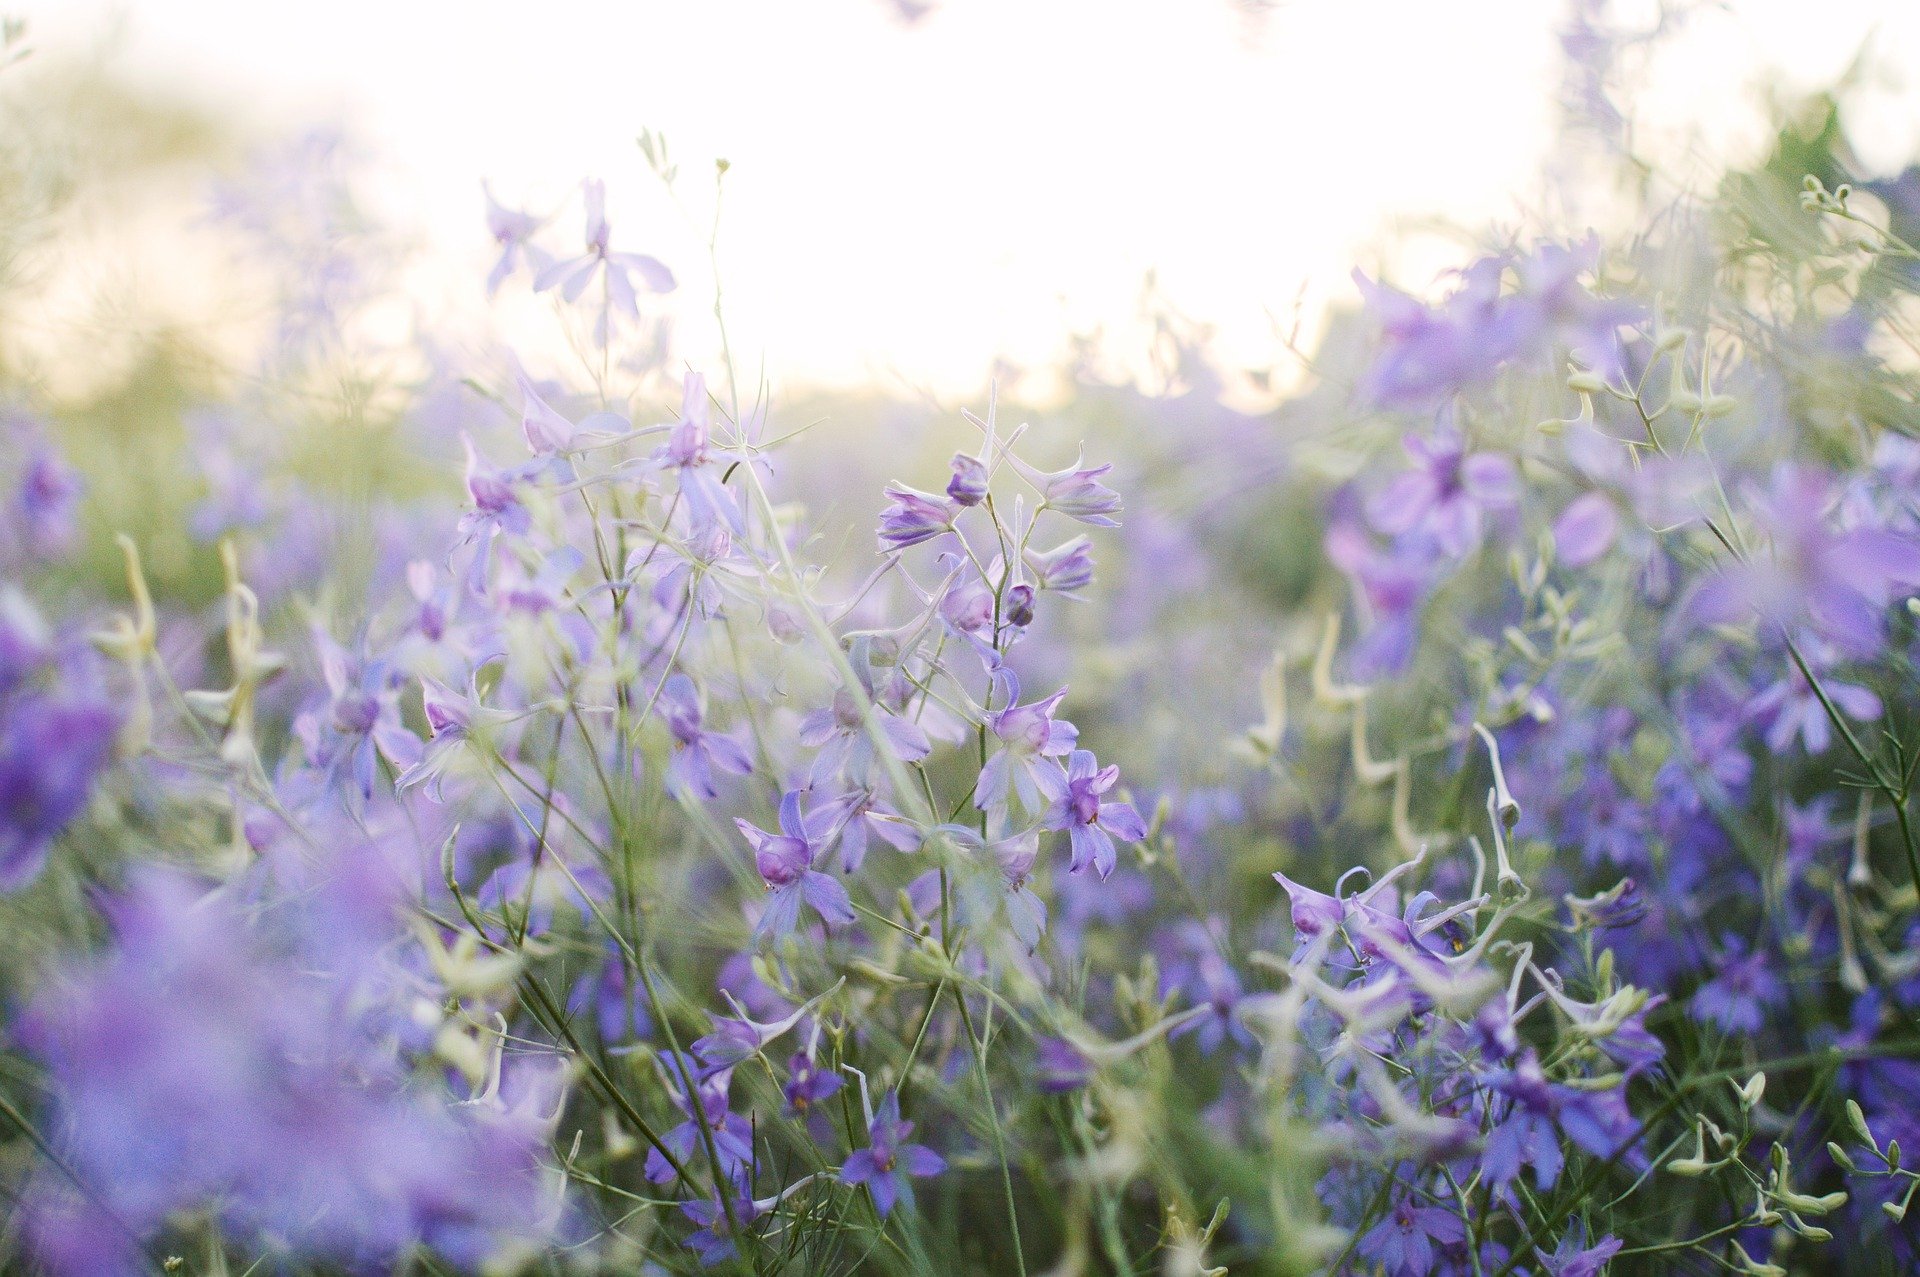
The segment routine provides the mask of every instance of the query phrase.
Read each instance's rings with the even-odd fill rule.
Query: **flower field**
[[[1684,192],[1641,169],[1604,87],[1605,29],[1574,25],[1568,139],[1627,213],[1620,231],[1568,220],[1470,236],[1471,251],[1429,288],[1361,274],[1270,410],[1239,410],[1203,332],[1160,311],[1156,382],[1066,366],[1067,396],[1036,404],[986,378],[968,403],[789,402],[731,349],[713,261],[672,259],[589,178],[552,209],[477,201],[497,259],[471,290],[543,317],[527,347],[450,343],[419,323],[369,338],[364,316],[396,293],[339,139],[316,134],[258,156],[196,213],[274,286],[240,356],[204,357],[158,339],[84,396],[26,356],[0,355],[0,1178],[6,1271],[58,1274],[479,1273],[1042,1275],[1910,1273],[1920,1110],[1920,167],[1877,178],[1850,153],[1834,100],[1786,111],[1765,157]],[[0,349],[32,322],[68,198],[29,138],[8,151],[0,227]],[[647,132],[626,156],[675,200],[729,181]],[[691,362],[662,331],[666,299],[712,291],[710,361]]]

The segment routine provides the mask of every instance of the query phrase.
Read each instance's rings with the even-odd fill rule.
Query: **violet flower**
[[[1064,774],[1036,770],[1033,774],[1037,787],[1049,803],[1040,823],[1048,830],[1067,830],[1071,848],[1071,869],[1077,872],[1090,864],[1103,880],[1113,871],[1117,860],[1116,840],[1131,843],[1142,841],[1148,832],[1145,823],[1131,803],[1108,801],[1103,796],[1118,783],[1118,766],[1100,767],[1092,752],[1075,748],[1070,755]]]
[[[672,292],[677,284],[668,268],[652,256],[610,249],[610,228],[605,215],[605,185],[596,178],[583,183],[585,210],[585,251],[580,256],[551,263],[536,275],[533,285],[535,293],[556,289],[568,304],[576,303],[597,278],[605,289],[606,309],[633,319],[639,318],[637,287],[656,293]],[[607,345],[607,316],[604,311],[594,326],[595,346]]]
[[[946,1161],[926,1146],[906,1142],[915,1124],[900,1117],[898,1092],[889,1092],[868,1126],[869,1145],[848,1155],[839,1175],[844,1183],[867,1186],[879,1215],[887,1217],[897,1203],[913,1209],[914,1199],[910,1179],[932,1177],[945,1171]]]
[[[753,769],[751,757],[739,742],[725,733],[705,730],[701,698],[691,678],[677,671],[665,680],[655,708],[668,725],[673,744],[673,753],[667,769],[666,784],[670,793],[682,800],[711,800],[720,794],[714,775],[715,769],[740,776],[750,775]]]
[[[791,790],[783,796],[779,809],[779,834],[771,834],[738,817],[735,822],[754,851],[756,866],[769,892],[755,935],[757,939],[788,935],[797,925],[803,900],[830,925],[847,925],[857,920],[846,890],[835,878],[814,869],[834,831],[818,812],[812,819],[802,813],[800,792]]]

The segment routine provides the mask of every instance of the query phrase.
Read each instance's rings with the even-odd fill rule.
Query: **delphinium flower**
[[[1040,494],[1043,510],[1050,510],[1087,525],[1101,527],[1117,527],[1122,504],[1119,494],[1099,480],[1114,469],[1110,463],[1087,467],[1080,458],[1067,468],[1053,472],[1042,472],[1009,453],[1009,460],[1015,469]]]
[[[664,264],[648,255],[611,249],[611,230],[605,214],[605,183],[596,179],[583,183],[585,211],[585,250],[581,255],[552,262],[537,273],[532,286],[537,293],[555,289],[568,304],[577,303],[597,279],[604,289],[606,304],[594,327],[594,345],[605,346],[608,341],[608,310],[635,321],[639,318],[638,289],[659,293],[673,291],[676,280]]]
[[[1116,842],[1136,843],[1147,836],[1147,826],[1130,802],[1106,800],[1105,796],[1119,781],[1119,768],[1113,764],[1102,768],[1089,750],[1073,749],[1064,772],[1033,771],[1034,784],[1049,804],[1040,821],[1045,829],[1068,831],[1071,848],[1071,868],[1076,872],[1090,865],[1099,877],[1106,878],[1115,868],[1117,853]]]
[[[811,774],[816,784],[838,777],[857,785],[866,785],[876,773],[878,748],[883,748],[900,762],[913,763],[929,757],[933,746],[925,730],[900,712],[898,700],[891,706],[870,691],[866,697],[868,709],[864,710],[853,692],[843,687],[834,693],[830,707],[809,712],[800,725],[800,743],[816,751]],[[877,745],[868,718],[869,713],[883,745]]]
[[[946,1160],[924,1145],[907,1142],[915,1123],[901,1119],[898,1092],[890,1091],[869,1121],[867,1146],[848,1155],[839,1175],[845,1183],[867,1187],[876,1210],[885,1218],[898,1203],[912,1210],[915,1201],[910,1179],[937,1176],[946,1169]]]
[[[0,890],[16,890],[39,874],[54,841],[87,806],[99,776],[114,756],[122,719],[83,667],[68,668],[59,656],[59,639],[35,609],[10,586],[0,585]]]
[[[79,475],[49,446],[43,444],[30,451],[8,509],[16,528],[19,545],[34,559],[57,558],[74,548],[78,533],[76,517],[85,486]]]
[[[310,763],[351,783],[342,796],[364,802],[374,794],[377,759],[383,759],[401,774],[421,763],[423,753],[421,742],[402,722],[399,707],[399,680],[384,662],[369,656],[363,634],[352,651],[318,628],[313,633],[324,681],[325,698],[296,717],[293,730],[305,745]]]
[[[753,771],[752,759],[744,747],[731,736],[704,728],[704,710],[698,690],[687,675],[677,672],[665,679],[656,706],[671,732],[673,754],[667,770],[667,785],[676,797],[698,801],[718,798],[719,790],[715,778],[715,770],[745,777]]]
[[[1700,584],[1690,601],[1693,615],[1710,622],[1738,623],[1756,616],[1766,624],[1796,630],[1803,626],[1850,654],[1870,655],[1885,634],[1884,610],[1899,587],[1920,586],[1920,539],[1869,524],[1836,529],[1830,514],[1840,494],[1830,474],[1806,464],[1784,464],[1775,471],[1767,489],[1749,494],[1756,527],[1765,531],[1770,548],[1723,567]]]
[[[899,550],[918,545],[950,532],[955,518],[962,507],[951,498],[935,496],[900,484],[891,484],[884,493],[890,504],[882,513],[878,535],[886,549]]]
[[[769,833],[741,818],[735,821],[755,853],[755,863],[768,892],[755,935],[777,937],[790,933],[798,923],[803,902],[830,924],[848,925],[857,919],[845,888],[830,875],[813,868],[822,857],[833,831],[816,812],[811,818],[803,812],[800,792],[791,790],[782,797],[779,809],[779,833]]]
[[[151,1237],[176,1210],[209,1209],[233,1238],[266,1237],[345,1264],[384,1266],[418,1243],[434,1247],[460,1266],[479,1265],[505,1248],[543,1241],[558,1223],[539,1154],[549,1133],[544,1120],[516,1110],[492,1112],[453,1105],[446,1093],[410,1084],[398,1060],[356,1030],[348,999],[308,958],[282,957],[273,921],[262,931],[238,899],[150,870],[111,906],[116,940],[107,955],[66,969],[35,1003],[24,1028],[25,1040],[50,1071],[61,1150],[90,1187],[91,1197],[75,1201],[51,1178],[29,1209],[29,1231],[58,1271],[91,1274],[141,1271],[132,1241]],[[328,892],[293,908],[325,908]]]
[[[536,278],[551,265],[551,257],[531,239],[545,226],[547,220],[519,210],[507,208],[498,201],[489,184],[482,182],[482,191],[485,202],[487,229],[499,248],[499,256],[487,276],[486,289],[489,297],[493,296],[509,276],[523,264]]]
[[[1409,435],[1403,443],[1414,466],[1391,480],[1368,504],[1368,515],[1376,529],[1393,536],[1418,529],[1427,535],[1448,555],[1459,557],[1478,548],[1490,523],[1513,508],[1520,487],[1517,474],[1509,458],[1494,452],[1468,452],[1465,440],[1456,430],[1445,428],[1429,436]]]
[[[1440,1252],[1467,1242],[1467,1226],[1456,1210],[1440,1205],[1425,1205],[1410,1194],[1396,1201],[1359,1241],[1357,1251],[1393,1277],[1420,1277],[1435,1272]]]
[[[1020,681],[1010,669],[997,673],[994,687],[1003,707],[985,714],[985,726],[999,745],[980,771],[974,794],[974,805],[982,811],[1004,811],[1015,796],[1028,812],[1040,812],[1047,803],[1039,778],[1044,774],[1060,779],[1064,769],[1058,760],[1072,753],[1079,737],[1076,727],[1055,717],[1068,689],[1062,688],[1040,701],[1019,705]]]
[[[691,371],[685,378],[680,416],[670,427],[667,441],[653,455],[652,464],[675,478],[679,505],[683,507],[694,538],[710,535],[717,526],[724,525],[735,537],[744,534],[743,516],[733,495],[716,472],[716,463],[742,460],[738,455],[712,446],[712,409],[704,377]]]
[[[1786,989],[1772,968],[1774,960],[1764,949],[1749,950],[1737,937],[1723,936],[1713,976],[1694,993],[1689,1003],[1689,1014],[1703,1023],[1714,1024],[1725,1033],[1751,1035],[1761,1031],[1768,1013],[1785,1000]]]

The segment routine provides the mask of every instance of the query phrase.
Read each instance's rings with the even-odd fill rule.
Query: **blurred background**
[[[1469,251],[1450,227],[1613,224],[1596,184],[1567,181],[1567,113],[1589,111],[1603,92],[1630,121],[1633,153],[1673,181],[1703,189],[1766,152],[1784,104],[1844,85],[1848,145],[1868,170],[1897,172],[1920,142],[1920,7],[1898,0],[1729,0],[1726,4],[1562,3],[1537,0],[1273,0],[857,0],[514,4],[352,0],[321,6],[260,5],[239,0],[16,0],[34,55],[9,75],[9,113],[62,161],[37,181],[63,184],[87,216],[61,220],[94,240],[32,324],[47,350],[140,320],[242,340],[247,301],[229,265],[233,228],[204,225],[209,184],[293,138],[326,145],[417,314],[446,333],[474,331],[491,254],[481,215],[481,179],[507,204],[537,212],[562,208],[586,175],[607,181],[610,216],[625,246],[659,255],[682,275],[674,310],[703,319],[713,300],[706,248],[715,158],[730,160],[717,256],[737,358],[776,384],[965,396],[1020,369],[1037,399],[1066,394],[1057,366],[1091,336],[1101,358],[1128,375],[1153,374],[1145,294],[1203,326],[1230,377],[1224,391],[1245,407],[1299,381],[1283,339],[1311,346],[1329,308],[1352,304],[1354,263],[1420,290]],[[666,198],[634,145],[643,128],[665,137],[682,169],[682,209]],[[681,324],[680,351],[696,363],[711,355],[708,324]],[[1600,85],[1590,80],[1597,31],[1618,46]],[[510,299],[485,322],[524,320]]]

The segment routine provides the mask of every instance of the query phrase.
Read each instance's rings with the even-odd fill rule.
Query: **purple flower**
[[[651,465],[676,476],[680,502],[696,537],[707,535],[722,524],[736,537],[745,536],[744,518],[734,497],[714,471],[714,462],[733,459],[736,454],[714,449],[711,437],[711,404],[703,375],[689,371],[684,380],[680,415],[670,428],[667,442],[654,452]]]
[[[1034,1078],[1040,1090],[1049,1094],[1061,1094],[1081,1089],[1090,1081],[1095,1071],[1092,1062],[1070,1043],[1061,1037],[1047,1036],[1037,1040],[1035,1051]]]
[[[482,182],[488,231],[500,248],[499,256],[487,278],[487,295],[491,298],[523,259],[536,277],[551,265],[551,257],[530,240],[545,224],[546,220],[521,211],[508,209],[499,203],[487,183]]]
[[[690,1086],[702,1108],[706,1130],[711,1132],[722,1175],[732,1180],[754,1162],[753,1126],[747,1118],[731,1111],[729,1099],[731,1068],[701,1074],[682,1057],[671,1055],[665,1057],[679,1090],[673,1096],[675,1104],[687,1115],[685,1120],[661,1136],[661,1141],[684,1168],[703,1150],[705,1133],[700,1116],[696,1116],[685,1092]],[[678,1177],[673,1165],[657,1147],[648,1151],[644,1169],[646,1179],[655,1184],[669,1184]]]
[[[552,263],[536,275],[533,286],[537,293],[557,288],[565,302],[576,303],[597,278],[603,281],[607,309],[633,319],[639,318],[636,285],[656,293],[671,292],[676,286],[672,273],[659,260],[643,254],[615,251],[610,248],[610,228],[605,215],[605,187],[603,181],[594,178],[583,183],[586,217],[584,254]],[[606,313],[602,313],[594,329],[595,345],[605,346],[608,338]]]
[[[946,489],[947,496],[959,506],[968,507],[979,505],[989,493],[989,477],[986,465],[980,458],[964,453],[956,453],[951,462],[952,475]]]
[[[404,773],[422,762],[422,742],[402,724],[398,701],[398,680],[383,662],[368,656],[363,635],[358,650],[350,652],[318,627],[313,632],[327,694],[295,719],[294,731],[304,744],[310,761],[329,776],[352,781],[346,794],[364,801],[373,795],[377,755]]]
[[[1020,683],[1010,669],[996,675],[996,686],[1006,702],[1006,708],[986,713],[985,726],[1001,745],[981,769],[974,795],[974,805],[982,811],[1006,811],[1010,790],[1030,812],[1043,808],[1042,774],[1051,774],[1057,781],[1062,775],[1061,765],[1054,759],[1071,754],[1078,739],[1077,727],[1054,717],[1067,692],[1064,687],[1043,700],[1019,706]]]
[[[706,730],[700,696],[690,677],[677,671],[664,681],[656,708],[669,727],[673,744],[673,754],[667,769],[666,783],[670,793],[683,800],[709,800],[719,796],[714,777],[715,769],[742,776],[752,773],[752,758],[737,740],[725,734]]]
[[[700,1198],[680,1202],[680,1210],[700,1228],[686,1238],[686,1243],[696,1254],[703,1266],[712,1267],[738,1255],[737,1246],[725,1207],[719,1201]],[[759,1204],[744,1194],[737,1193],[733,1199],[734,1215],[743,1227],[757,1221],[762,1212]]]
[[[1624,1246],[1620,1238],[1606,1235],[1591,1247],[1585,1245],[1587,1235],[1584,1224],[1576,1219],[1563,1236],[1552,1255],[1535,1248],[1549,1277],[1600,1277],[1607,1264]]]
[[[1716,1025],[1727,1034],[1754,1035],[1764,1026],[1767,1012],[1785,1002],[1786,988],[1772,970],[1766,950],[1756,949],[1749,953],[1743,943],[1732,936],[1723,937],[1722,950],[1715,963],[1715,974],[1697,989],[1688,1005],[1689,1016],[1700,1022]]]
[[[1418,529],[1429,535],[1446,554],[1459,558],[1479,548],[1488,519],[1514,507],[1520,482],[1510,460],[1494,452],[1467,453],[1463,438],[1455,431],[1444,429],[1431,436],[1407,436],[1404,445],[1415,466],[1397,476],[1368,503],[1368,515],[1375,528],[1391,536]]]
[[[61,1149],[90,1186],[88,1203],[63,1197],[51,1172],[28,1215],[43,1256],[65,1275],[119,1272],[127,1238],[99,1215],[103,1209],[145,1239],[175,1213],[206,1209],[229,1238],[272,1242],[352,1269],[385,1268],[423,1242],[463,1269],[481,1268],[496,1252],[545,1243],[560,1220],[541,1165],[558,1104],[549,1085],[519,1104],[520,1069],[490,1101],[456,1105],[444,1090],[418,1085],[372,1016],[383,988],[404,989],[372,955],[398,942],[398,886],[391,866],[341,874],[352,858],[268,912],[226,891],[207,894],[183,877],[148,870],[109,906],[115,941],[105,954],[68,967],[37,997],[21,1037],[50,1073]]]
[[[1552,524],[1552,534],[1556,559],[1560,565],[1575,569],[1587,566],[1601,558],[1612,545],[1618,531],[1618,517],[1611,499],[1598,492],[1588,492],[1570,502]]]
[[[811,772],[815,784],[838,775],[863,788],[869,784],[875,765],[875,743],[858,701],[847,688],[837,690],[830,708],[810,712],[800,723],[799,739],[803,745],[818,750]],[[891,756],[909,764],[927,758],[933,749],[925,730],[871,696],[868,704],[879,734]]]
[[[1836,530],[1830,517],[1839,493],[1826,472],[1803,464],[1784,464],[1776,470],[1767,492],[1751,494],[1755,524],[1771,537],[1771,553],[1728,565],[1697,587],[1690,604],[1692,615],[1712,623],[1732,623],[1757,615],[1764,623],[1788,627],[1806,625],[1850,654],[1867,655],[1876,650],[1884,631],[1883,611],[1899,588],[1920,585],[1920,540],[1871,525]]]
[[[72,548],[77,534],[75,515],[85,487],[79,476],[50,448],[42,446],[34,449],[29,457],[14,498],[13,507],[19,528],[21,544],[31,556],[43,559],[56,557]]]
[[[1033,774],[1037,786],[1050,804],[1041,818],[1044,829],[1068,831],[1071,848],[1071,869],[1077,872],[1091,863],[1099,877],[1106,878],[1115,868],[1117,856],[1115,840],[1132,843],[1146,838],[1146,825],[1131,803],[1107,801],[1102,797],[1118,783],[1118,766],[1100,767],[1092,751],[1073,749],[1064,774],[1036,770]]]
[[[869,1146],[850,1154],[841,1168],[841,1179],[848,1184],[866,1185],[881,1216],[888,1216],[897,1202],[912,1210],[914,1202],[910,1179],[939,1175],[947,1167],[944,1159],[925,1146],[905,1142],[915,1124],[901,1119],[897,1092],[889,1092],[869,1126]]]
[[[1490,1183],[1502,1189],[1511,1184],[1523,1168],[1531,1167],[1536,1186],[1544,1191],[1556,1184],[1565,1159],[1558,1139],[1562,1133],[1583,1151],[1598,1157],[1611,1157],[1634,1138],[1637,1128],[1620,1091],[1587,1090],[1548,1081],[1530,1047],[1513,1067],[1491,1070],[1482,1075],[1494,1121],[1484,1143],[1481,1164]]]
[[[1437,1270],[1437,1250],[1465,1242],[1467,1235],[1465,1224],[1457,1213],[1440,1207],[1419,1205],[1413,1195],[1401,1196],[1388,1211],[1360,1240],[1357,1249],[1360,1254],[1375,1262],[1388,1277],[1423,1277]]]
[[[830,1098],[842,1088],[845,1079],[836,1072],[820,1070],[814,1059],[804,1051],[792,1056],[789,1062],[789,1078],[782,1090],[788,1114],[804,1116],[815,1106]]]
[[[1119,527],[1114,515],[1121,513],[1121,500],[1117,492],[1097,481],[1112,470],[1110,463],[1087,468],[1078,457],[1072,466],[1056,472],[1041,472],[1010,455],[1008,461],[1041,495],[1044,507],[1091,526]]]
[[[1781,678],[1752,697],[1746,709],[1747,718],[1764,726],[1764,736],[1769,749],[1784,754],[1798,737],[1809,755],[1824,753],[1833,741],[1832,717],[1797,663],[1789,663]],[[1821,674],[1831,663],[1831,653],[1821,645],[1814,645],[1802,653],[1832,705],[1847,718],[1860,722],[1877,720],[1883,713],[1882,701],[1872,690]]]
[[[887,549],[899,550],[923,543],[950,531],[960,508],[954,501],[899,484],[889,484],[883,492],[891,504],[882,512],[878,534]]]
[[[58,693],[27,696],[0,705],[0,890],[18,889],[40,873],[52,843],[88,803],[96,778],[112,757],[120,720],[110,707],[98,701]]]
[[[779,808],[779,834],[771,834],[738,817],[735,821],[755,853],[756,866],[768,890],[768,898],[755,934],[757,938],[788,935],[797,925],[802,901],[811,906],[829,925],[848,925],[857,919],[845,888],[834,878],[813,868],[834,831],[818,812],[812,819],[803,815],[799,791],[785,793]]]
[[[1028,567],[1034,574],[1040,588],[1054,591],[1069,597],[1091,584],[1094,578],[1094,563],[1088,538],[1081,535],[1049,551],[1027,550],[1024,557]]]

